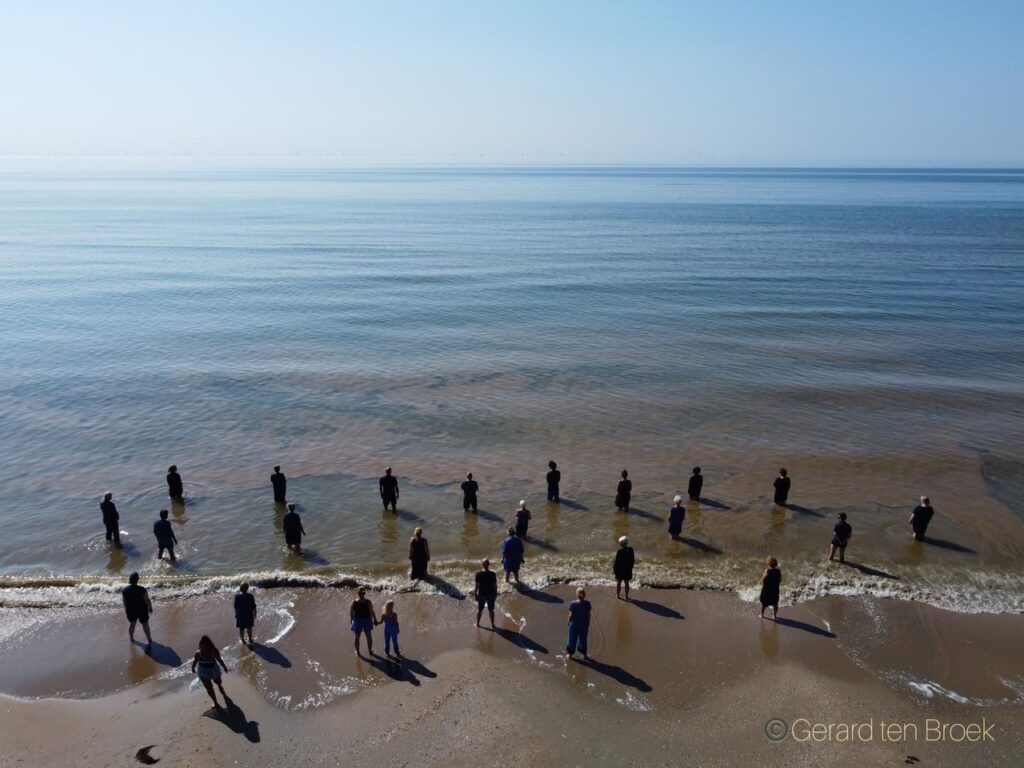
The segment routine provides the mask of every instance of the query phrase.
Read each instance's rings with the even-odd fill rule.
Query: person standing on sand
[[[668,512],[668,518],[669,524],[668,531],[673,540],[679,540],[686,514],[686,509],[681,495],[676,495],[673,499],[673,505]]]
[[[838,521],[833,530],[833,538],[831,544],[831,549],[828,560],[832,562],[838,549],[840,563],[845,563],[845,551],[849,541],[852,536],[852,528],[846,521],[848,516],[843,511],[838,514]]]
[[[273,490],[273,496],[275,503],[282,504],[286,502],[287,484],[286,476],[282,473],[279,465],[275,465],[273,473],[270,478]]]
[[[116,548],[122,548],[119,533],[119,514],[112,500],[112,492],[107,491],[104,495],[100,505],[102,516],[102,520],[105,527],[106,537],[106,541],[113,541]]]
[[[282,517],[282,526],[284,531],[286,543],[286,548],[290,549],[294,547],[295,554],[301,554],[301,542],[302,536],[306,533],[302,524],[300,515],[296,512],[296,503],[291,503],[287,505],[288,512]]]
[[[621,477],[617,484],[615,500],[615,505],[619,511],[623,511],[628,513],[632,488],[632,481],[628,479],[628,471],[624,469],[621,473]]]
[[[176,465],[170,465],[166,478],[168,487],[169,496],[171,500],[180,503],[184,503],[183,494],[183,482]]]
[[[384,625],[385,648],[386,656],[391,657],[391,646],[393,645],[396,658],[402,656],[399,648],[398,639],[400,628],[397,613],[395,612],[393,600],[389,600],[384,604],[382,614],[378,623]]]
[[[920,504],[913,511],[908,521],[912,528],[913,532],[913,536],[916,541],[924,541],[927,528],[934,515],[934,511],[927,496],[920,497]]]
[[[387,466],[384,476],[380,477],[379,482],[379,492],[386,512],[390,504],[392,512],[397,513],[397,503],[400,493],[397,478],[392,475],[392,468]]]
[[[244,633],[248,632],[248,645],[253,646],[253,629],[257,611],[255,597],[249,593],[249,586],[248,582],[242,582],[239,588],[239,592],[234,596],[234,610],[236,623],[239,633],[240,641],[245,644]]]
[[[490,568],[490,562],[488,558],[481,561],[482,569],[476,573],[475,578],[474,596],[477,602],[476,628],[480,628],[480,620],[485,604],[488,610],[492,631],[495,627],[494,620],[495,603],[498,591],[497,576]]]
[[[136,571],[129,576],[129,585],[122,590],[122,600],[129,626],[129,636],[130,642],[135,643],[134,636],[136,623],[140,623],[147,639],[147,647],[152,647],[152,642],[149,624],[149,617],[153,610],[152,604],[147,589],[139,585],[139,575]]]
[[[760,601],[761,605],[760,618],[764,620],[766,608],[770,606],[773,610],[773,620],[777,618],[780,586],[782,577],[781,572],[778,567],[778,561],[773,555],[767,558],[767,567],[762,575],[761,582]]]
[[[556,503],[560,503],[560,486],[561,474],[557,467],[556,461],[548,461],[549,470],[546,476],[547,488],[547,500]]]
[[[773,485],[774,489],[774,503],[780,506],[785,506],[788,500],[788,496],[791,486],[791,481],[785,468],[780,468],[779,475],[774,481]]]
[[[690,500],[699,501],[700,499],[703,483],[703,478],[701,474],[701,468],[697,466],[692,468],[692,474],[688,483],[688,495]]]
[[[158,544],[158,559],[162,560],[164,549],[168,551],[170,562],[175,563],[176,559],[174,547],[178,542],[174,533],[171,523],[168,518],[168,510],[164,509],[159,511],[159,518],[154,524],[153,530]]]
[[[505,576],[505,583],[509,583],[509,575],[514,576],[517,585],[520,580],[518,575],[524,559],[524,545],[521,538],[517,534],[515,528],[508,528],[508,536],[503,542],[501,546],[502,559]]]
[[[430,558],[430,553],[427,539],[422,535],[423,531],[422,527],[416,527],[409,543],[409,558],[411,562],[410,578],[414,580],[420,580],[427,577],[427,569]]]
[[[463,501],[463,506],[465,512],[471,509],[475,515],[478,510],[477,494],[479,487],[478,483],[473,478],[472,472],[466,474],[466,480],[462,482],[461,487],[464,496]]]
[[[576,593],[577,599],[569,605],[567,644],[566,649],[568,658],[573,658],[577,649],[581,652],[585,660],[589,660],[588,649],[588,636],[592,610],[591,603],[585,599],[586,594],[584,588],[577,588]]]
[[[229,671],[218,650],[208,635],[203,635],[199,641],[198,649],[194,656],[191,667],[192,672],[196,673],[198,668],[198,678],[203,684],[214,705],[215,709],[219,711],[223,709],[217,701],[212,685],[216,684],[225,700],[225,706],[228,702],[228,698],[222,684],[220,668],[225,672]]]
[[[526,500],[520,500],[518,507],[515,513],[515,530],[518,537],[525,539],[528,531],[530,521],[532,517],[530,510],[526,506]]]
[[[630,582],[632,578],[635,561],[635,554],[626,536],[621,536],[618,540],[619,547],[614,560],[613,571],[616,581],[616,597],[620,600],[620,592],[623,582],[625,585],[625,600],[629,601]]]
[[[357,656],[362,657],[360,646],[360,635],[365,632],[367,643],[368,654],[372,656],[373,652],[372,629],[378,621],[371,601],[365,597],[365,587],[359,587],[357,599],[352,602],[350,609],[351,628],[355,636],[355,651]]]

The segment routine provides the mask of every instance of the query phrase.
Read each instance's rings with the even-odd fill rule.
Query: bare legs
[[[365,633],[367,644],[368,654],[372,656],[373,655],[372,638],[371,632],[367,630],[361,630],[355,633],[354,647],[357,656],[361,656],[361,649],[360,636]]]
[[[152,646],[152,640],[148,621],[140,622],[147,640],[147,646]],[[137,621],[132,619],[129,624],[129,635],[130,641],[134,643],[134,634]]]
[[[624,582],[625,586],[625,600],[628,601],[629,597],[630,584],[629,580],[616,580],[616,595],[617,599],[621,599],[621,588]]]
[[[205,688],[214,705],[215,709],[219,710],[223,709],[217,701],[213,686],[215,682],[204,678],[202,681]],[[220,679],[217,679],[216,684],[225,700],[226,705],[228,698]]]

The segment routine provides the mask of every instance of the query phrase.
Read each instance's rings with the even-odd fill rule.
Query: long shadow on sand
[[[416,660],[407,658],[403,656],[399,658],[399,663],[411,672],[426,678],[436,678],[437,674],[420,662]]]
[[[492,631],[503,639],[528,651],[538,652],[546,654],[549,653],[548,649],[528,637],[520,632],[501,627],[497,627]]]
[[[255,721],[249,721],[242,710],[229,698],[225,697],[227,708],[223,710],[210,709],[203,716],[222,723],[234,732],[244,736],[251,743],[260,743],[259,724]]]
[[[850,567],[866,575],[895,580],[899,580],[899,576],[856,562],[847,560],[842,564]]]
[[[709,498],[702,497],[698,499],[701,505],[721,510],[730,511],[732,508],[726,504]]]
[[[696,539],[685,537],[680,537],[678,541],[700,551],[712,554],[723,554],[722,550],[709,544],[700,541]]]
[[[829,638],[837,638],[835,634],[827,630],[808,623],[786,618],[775,618],[776,624],[800,630],[816,635]]]
[[[142,642],[136,641],[137,645],[142,645],[145,653],[155,662],[159,664],[171,667],[179,667],[182,663],[182,659],[172,648],[154,641],[151,646],[147,648]]]
[[[600,673],[605,675],[624,685],[635,688],[642,692],[649,692],[653,690],[651,686],[646,682],[618,666],[608,664],[596,660],[592,658],[588,660],[583,660],[573,657],[573,661],[585,666],[589,667]]]
[[[423,580],[432,586],[438,591],[447,596],[459,600],[465,600],[467,596],[454,585],[439,576],[432,574],[428,574]]]
[[[264,661],[286,668],[291,668],[293,663],[277,649],[258,643],[253,643],[250,648],[256,655]]]
[[[967,547],[950,541],[926,536],[923,543],[940,548],[967,554],[976,554],[976,550]]]
[[[565,603],[563,599],[557,596],[538,590],[532,588],[522,583],[518,583],[513,587],[517,592],[529,598],[540,602],[552,604],[558,604]]]
[[[685,618],[681,613],[667,606],[650,601],[633,599],[630,602],[637,607],[648,612],[661,617],[681,620]]]
[[[394,680],[407,682],[414,686],[420,686],[421,682],[413,672],[398,661],[386,657],[382,657],[375,653],[371,656],[363,658],[371,665],[389,677]]]

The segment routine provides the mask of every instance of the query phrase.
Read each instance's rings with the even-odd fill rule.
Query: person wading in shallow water
[[[912,528],[913,532],[913,536],[916,541],[924,541],[927,529],[934,515],[934,511],[927,496],[920,497],[920,504],[913,511],[908,521]]]
[[[840,563],[845,563],[845,552],[849,541],[852,536],[852,528],[847,522],[847,517],[846,513],[842,512],[838,514],[838,521],[833,530],[833,536],[829,558],[830,561],[834,560],[835,555],[838,550]]]
[[[113,501],[111,492],[106,492],[100,505],[107,541],[112,541],[117,548],[122,548],[119,533],[119,514]]]
[[[791,481],[785,468],[780,468],[778,477],[774,481],[773,485],[774,489],[774,503],[780,506],[786,506],[791,486]]]
[[[162,560],[164,549],[168,551],[170,562],[175,564],[176,558],[174,548],[178,542],[171,523],[168,519],[168,510],[160,510],[159,514],[159,518],[154,524],[154,534],[156,538],[158,546],[158,559]]]
[[[690,500],[699,501],[701,495],[703,484],[703,478],[701,474],[701,468],[698,466],[692,468],[692,474],[689,480],[688,487],[688,495]]]
[[[479,485],[473,478],[472,472],[466,474],[466,480],[462,482],[461,487],[463,494],[463,507],[465,512],[471,510],[475,515],[478,511],[478,507],[477,494],[479,489]]]
[[[280,466],[274,466],[274,471],[270,478],[273,490],[273,496],[275,503],[282,504],[286,502],[287,484],[286,476],[281,471]]]
[[[180,503],[184,503],[183,494],[183,482],[176,465],[170,465],[166,478],[168,487],[169,496],[171,500]]]
[[[673,540],[679,540],[685,519],[686,511],[683,501],[682,496],[676,495],[673,499],[673,505],[668,512],[668,517],[669,525],[668,530]]]
[[[295,554],[301,554],[301,544],[302,536],[306,533],[302,524],[300,515],[296,512],[296,504],[292,503],[288,505],[288,512],[282,517],[282,526],[284,531],[286,543],[286,548],[290,549],[294,548]]]
[[[632,481],[628,479],[628,470],[622,470],[620,479],[617,484],[615,500],[615,505],[619,511],[623,511],[628,513],[632,488]]]
[[[633,577],[633,572],[635,561],[635,554],[626,536],[622,536],[618,540],[619,547],[616,553],[613,565],[613,571],[616,582],[616,598],[621,600],[621,588],[624,582],[625,588],[625,599],[629,601],[630,583]]]
[[[385,471],[385,475],[379,478],[379,493],[386,511],[390,505],[392,511],[397,513],[397,503],[400,493],[397,478],[392,475],[392,468],[388,467]]]
[[[547,500],[556,503],[560,503],[560,488],[561,472],[557,469],[557,465],[555,461],[549,461],[548,465],[549,470],[546,476],[547,488]]]
[[[502,559],[506,583],[510,583],[510,575],[514,577],[517,585],[520,581],[519,572],[524,559],[525,549],[522,540],[517,534],[515,528],[508,528],[508,536],[501,545]]]
[[[520,500],[518,507],[515,513],[515,526],[516,535],[522,538],[526,537],[532,515],[530,511],[526,506],[526,500]]]
[[[244,634],[248,632],[248,645],[253,645],[253,629],[257,611],[255,597],[249,593],[249,582],[242,582],[239,588],[239,592],[235,594],[233,607],[236,621],[236,626],[239,632],[240,641],[245,644]]]
[[[409,543],[409,557],[411,564],[410,579],[417,580],[425,579],[427,575],[428,563],[430,559],[430,553],[428,541],[423,535],[423,531],[422,527],[416,527]]]
[[[764,620],[766,607],[773,608],[773,620],[777,618],[780,588],[782,576],[777,560],[773,555],[767,558],[767,567],[762,575],[761,581],[760,604],[761,602],[760,618]]]

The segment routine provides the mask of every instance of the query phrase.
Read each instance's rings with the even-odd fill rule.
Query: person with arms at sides
[[[386,656],[391,657],[391,647],[393,644],[394,650],[395,657],[401,657],[398,641],[400,628],[397,614],[395,610],[393,600],[389,600],[384,604],[382,614],[378,623],[384,624],[385,650]]]
[[[764,620],[766,608],[770,606],[773,610],[773,620],[777,618],[780,588],[782,576],[777,560],[773,555],[767,558],[767,567],[762,575],[761,582],[760,601],[761,605],[760,618]]]
[[[632,481],[628,479],[628,470],[622,470],[620,479],[617,484],[615,499],[615,505],[619,511],[623,511],[628,513],[632,488]]]
[[[828,560],[833,561],[838,550],[840,563],[845,563],[845,551],[849,541],[852,536],[852,528],[847,522],[847,514],[841,511],[838,515],[838,521],[833,530],[833,538],[831,544],[831,549]]]
[[[557,465],[555,461],[549,461],[548,465],[549,470],[546,476],[547,488],[547,500],[556,503],[560,503],[560,488],[561,472],[557,469]]]
[[[484,559],[481,564],[483,569],[475,574],[474,596],[477,602],[476,627],[480,628],[480,619],[485,606],[488,610],[492,631],[495,627],[494,620],[494,611],[498,588],[497,575],[490,568],[490,559]]]
[[[164,550],[168,551],[170,562],[175,563],[176,559],[174,548],[178,541],[168,518],[168,510],[164,509],[159,511],[159,518],[154,524],[153,530],[158,544],[158,559],[162,559]]]
[[[692,468],[692,474],[688,483],[688,495],[690,500],[698,501],[700,500],[703,484],[703,478],[701,474],[701,468],[698,466]]]
[[[295,554],[301,554],[301,544],[302,536],[306,534],[303,527],[300,515],[296,512],[296,503],[291,503],[287,505],[288,512],[282,517],[282,522],[286,543],[286,548],[290,549],[294,548]]]
[[[409,543],[409,558],[411,562],[410,578],[417,581],[427,577],[427,570],[430,557],[429,545],[427,539],[422,535],[423,531],[422,527],[416,527]]]
[[[102,516],[102,520],[105,527],[106,537],[106,541],[113,541],[116,548],[122,548],[119,532],[119,514],[112,499],[112,492],[107,491],[104,495],[100,505]]]
[[[673,505],[668,512],[668,518],[669,524],[668,531],[672,540],[679,540],[686,514],[686,509],[681,495],[675,495],[673,499]]]
[[[477,494],[479,487],[478,483],[474,480],[472,472],[466,474],[466,480],[461,483],[461,489],[463,493],[463,507],[465,512],[471,509],[475,515],[478,510]]]
[[[282,504],[286,502],[287,484],[287,480],[279,465],[275,465],[273,473],[270,478],[273,490],[273,496],[275,503]]]
[[[920,504],[913,511],[908,522],[911,526],[913,531],[913,536],[916,541],[924,541],[926,532],[929,524],[934,516],[934,511],[927,496],[920,497]]]
[[[122,600],[129,626],[129,636],[130,642],[135,643],[134,636],[136,623],[141,624],[147,640],[147,647],[152,647],[152,642],[149,624],[149,617],[154,609],[146,588],[139,585],[139,575],[136,571],[129,576],[129,585],[122,590]]]
[[[245,642],[244,632],[248,634],[248,646],[253,645],[253,631],[257,610],[255,598],[249,591],[249,582],[242,582],[234,598],[234,612],[240,640],[244,646]]]
[[[355,636],[355,652],[357,656],[362,657],[360,645],[360,635],[365,633],[367,644],[368,653],[371,657],[373,653],[372,629],[378,621],[371,601],[365,597],[366,587],[358,587],[358,598],[352,602],[350,609],[351,628]]]
[[[212,685],[217,685],[227,704],[228,698],[223,687],[220,668],[225,672],[229,671],[214,643],[207,635],[203,635],[200,639],[197,651],[194,656],[191,667],[193,673],[197,673],[198,678],[203,684],[214,705],[215,709],[219,711],[223,709],[218,702]]]
[[[526,506],[526,500],[520,500],[518,507],[515,513],[515,527],[516,535],[521,538],[525,538],[528,531],[530,521],[532,517],[530,510]]]
[[[592,611],[591,603],[585,599],[586,594],[584,588],[577,588],[576,593],[577,599],[569,605],[567,644],[566,649],[568,658],[572,659],[577,650],[581,652],[585,660],[589,660],[588,649],[588,637]]]
[[[168,487],[169,496],[171,500],[180,503],[184,503],[183,494],[183,482],[176,465],[170,465],[166,478]]]
[[[515,528],[508,528],[508,536],[503,542],[501,547],[503,567],[505,575],[505,582],[509,584],[509,579],[510,575],[514,576],[517,585],[520,581],[519,576],[519,572],[523,562],[525,550],[522,540],[517,534]]]
[[[778,477],[774,481],[773,485],[774,489],[774,503],[780,506],[786,506],[791,486],[791,481],[785,468],[780,468]]]
[[[390,505],[392,511],[397,513],[397,503],[400,493],[397,478],[393,476],[391,467],[387,467],[385,471],[385,475],[379,478],[379,493],[386,511]]]
[[[621,536],[618,540],[618,546],[613,565],[613,571],[616,582],[616,598],[621,600],[621,586],[625,583],[625,600],[629,601],[630,581],[632,580],[635,561],[635,554],[626,536]]]

